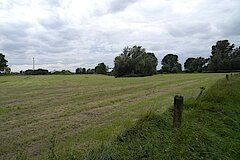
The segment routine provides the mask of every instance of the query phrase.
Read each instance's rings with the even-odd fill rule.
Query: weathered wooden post
[[[173,127],[176,128],[180,128],[181,126],[182,115],[183,109],[183,97],[181,96],[176,95],[175,97],[174,95],[174,108],[173,123]]]
[[[226,80],[229,80],[229,76],[230,75],[226,74]]]

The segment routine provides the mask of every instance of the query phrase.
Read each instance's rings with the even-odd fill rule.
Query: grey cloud
[[[0,9],[6,9],[4,10],[9,9],[11,9],[15,7],[16,5],[16,7],[23,6],[29,6],[29,3],[28,3],[24,1],[14,0],[10,0],[12,1],[4,1],[0,2]]]
[[[116,13],[122,11],[123,11],[130,5],[138,1],[136,0],[112,0],[110,3],[110,5],[108,11],[110,13]]]
[[[28,49],[31,49],[28,47],[34,45],[31,43],[29,43],[30,39],[29,38],[29,30],[31,30],[32,26],[30,23],[26,22],[18,21],[20,22],[12,22],[2,23],[2,25],[0,27],[0,40],[1,38],[0,48],[3,49],[4,52],[9,53],[7,52],[11,53],[11,55],[21,54],[25,52],[27,48]]]
[[[13,7],[13,4],[8,2],[0,2],[0,9],[9,9]]]
[[[240,26],[239,14],[240,16],[240,11],[238,6],[240,5],[240,1],[234,0],[231,1],[225,0],[220,1],[216,0],[209,1],[203,0],[205,1],[201,1],[197,15],[196,15],[199,20],[204,21],[208,21],[216,31],[215,36],[220,36],[239,35],[240,33],[239,24]]]
[[[240,35],[240,21],[239,17],[234,18],[236,17],[232,18],[230,18],[227,20],[228,21],[219,25],[220,28],[219,29],[222,34],[222,35],[227,36],[235,36]],[[240,10],[238,14],[240,15]]]
[[[198,23],[192,22],[188,22],[190,23],[183,23],[171,25],[170,26],[168,30],[170,35],[174,36],[175,37],[183,37],[187,36],[202,35],[209,34],[211,32],[211,28],[209,23],[202,23],[196,22]]]
[[[0,26],[0,36],[3,36],[7,38],[14,39],[15,39],[15,40],[19,37],[23,38],[28,36],[28,31],[31,27],[31,24],[27,22],[22,22],[21,21],[17,22],[3,23]]]
[[[15,42],[7,41],[6,43],[6,41],[2,43],[2,48],[3,48],[8,51],[11,52],[18,51],[22,49],[22,48],[26,46],[25,42]]]
[[[53,15],[46,18],[43,18],[38,20],[39,24],[43,26],[46,29],[50,29],[55,30],[62,29],[66,24],[67,26],[67,22],[66,22],[57,15]]]
[[[59,35],[63,38],[61,39],[68,40],[75,40],[80,38],[81,34],[80,35],[79,30],[72,28],[67,28],[61,31],[59,31]]]
[[[100,17],[104,15],[113,14],[120,12],[122,12],[131,5],[137,2],[137,1],[139,2],[142,0],[108,0],[110,1],[105,1],[107,2],[100,4],[102,5],[98,5],[96,2],[97,7],[93,9],[92,14],[94,16]]]
[[[59,0],[43,0],[40,4],[46,7],[54,7],[52,8],[57,7],[61,7],[62,3],[61,2],[63,1]]]

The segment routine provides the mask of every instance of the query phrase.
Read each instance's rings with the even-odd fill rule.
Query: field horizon
[[[47,158],[51,144],[51,138],[54,137],[54,141],[57,154],[64,155],[66,151],[73,150],[78,150],[83,157],[93,147],[109,141],[126,128],[131,126],[144,114],[150,111],[160,114],[173,105],[173,95],[182,95],[185,99],[196,98],[200,92],[200,87],[208,88],[218,80],[225,77],[225,73],[197,73],[195,74],[163,74],[146,77],[120,78],[115,78],[111,76],[99,75],[55,75],[33,76],[0,76],[1,95],[0,98],[0,159],[14,159],[18,154],[23,154],[32,159],[43,159]]]

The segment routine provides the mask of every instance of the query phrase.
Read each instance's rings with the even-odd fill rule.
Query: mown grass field
[[[193,97],[197,97],[200,91],[199,87],[204,87],[208,88],[216,82],[219,78],[224,78],[225,74],[215,74],[181,74],[157,75],[149,77],[131,78],[116,78],[108,76],[99,75],[39,76],[0,76],[0,159],[13,159],[20,154],[25,155],[31,159],[46,159],[51,149],[50,139],[54,136],[54,151],[59,155],[64,157],[66,153],[77,151],[81,156],[85,156],[91,148],[98,146],[113,139],[126,128],[130,127],[145,113],[151,111],[161,114],[173,103],[173,96],[177,94],[183,95],[185,99]]]
[[[122,160],[129,159],[152,159],[177,160],[175,159],[192,160],[212,159],[221,160],[238,160],[240,156],[240,79],[240,75],[238,74],[226,80],[224,78],[218,81],[211,87],[205,91],[202,95],[197,98],[192,98],[185,100],[184,105],[182,124],[181,128],[173,128],[173,108],[170,108],[161,114],[157,114],[154,112],[150,112],[140,118],[132,127],[128,128],[117,136],[114,140],[94,149],[89,153],[87,158],[90,160],[95,159],[99,160],[114,159]]]

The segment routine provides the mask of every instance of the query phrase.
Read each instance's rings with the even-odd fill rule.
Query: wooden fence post
[[[230,75],[226,74],[226,80],[229,80],[229,76]]]
[[[176,96],[178,95],[174,96],[174,108],[173,123],[173,127],[176,128],[180,128],[181,126],[182,115],[183,109],[183,97],[181,96]]]

